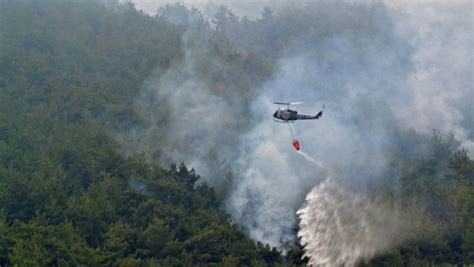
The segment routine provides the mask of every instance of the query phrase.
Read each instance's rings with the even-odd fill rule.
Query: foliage
[[[472,264],[474,260],[472,256],[472,237],[473,227],[472,220],[474,212],[474,161],[468,157],[466,150],[455,151],[452,147],[457,147],[457,143],[451,135],[443,136],[436,134],[430,136],[418,134],[413,131],[408,131],[402,134],[403,143],[412,145],[399,147],[392,162],[386,182],[394,185],[384,188],[386,197],[391,199],[402,207],[416,206],[420,214],[414,215],[412,223],[419,223],[422,216],[421,226],[416,228],[417,232],[414,238],[401,245],[399,249],[394,250],[371,261],[367,266],[420,266],[467,264]],[[394,181],[395,174],[400,179]]]
[[[157,265],[170,266],[223,264],[248,265],[255,261],[262,261],[270,265],[284,260],[280,254],[265,261],[268,247],[258,247],[241,232],[237,226],[229,223],[229,217],[220,210],[221,200],[209,185],[198,181],[200,177],[183,164],[166,169],[146,163],[140,155],[127,158],[121,155],[108,133],[117,127],[133,124],[136,120],[131,104],[145,78],[156,68],[166,70],[173,60],[180,60],[183,28],[170,23],[159,17],[154,18],[137,11],[133,6],[93,1],[22,1],[2,1],[0,11],[1,26],[0,59],[0,200],[0,265],[34,266],[39,265],[134,265]]]

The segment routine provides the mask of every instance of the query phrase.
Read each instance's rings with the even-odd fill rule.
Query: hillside
[[[360,13],[345,20],[326,21],[327,30],[314,23],[308,29],[300,26],[310,19],[326,19],[331,13],[291,10],[274,14],[271,9],[263,10],[262,17],[252,20],[238,17],[222,5],[210,20],[197,10],[178,5],[163,7],[155,17],[139,11],[131,4],[118,4],[113,1],[7,0],[0,4],[0,266],[196,266],[300,266],[309,262],[296,238],[298,227],[292,220],[297,217],[293,205],[301,204],[316,181],[296,183],[294,190],[302,193],[287,203],[274,202],[271,193],[262,194],[244,181],[255,181],[256,187],[278,188],[279,176],[267,177],[262,171],[246,172],[256,176],[243,179],[238,165],[280,162],[264,154],[249,152],[258,142],[266,144],[268,135],[251,135],[265,115],[254,101],[265,97],[266,88],[288,86],[291,82],[278,82],[293,65],[279,66],[297,53],[296,65],[318,62],[325,78],[311,72],[296,78],[300,87],[313,86],[316,78],[323,89],[327,78],[335,80],[331,87],[342,88],[345,81],[365,82],[367,76],[350,62],[394,42],[401,55],[388,64],[393,73],[390,79],[368,82],[369,90],[389,83],[387,90],[397,89],[388,80],[405,78],[407,74],[401,65],[410,61],[409,45],[397,43],[396,35],[386,31],[395,26],[375,23],[375,19],[385,17],[385,8],[379,2],[368,5],[344,4]],[[358,116],[360,107],[379,108],[378,93],[373,99],[354,106],[354,116],[342,119],[355,137],[360,129],[371,139],[384,135],[388,137],[380,142],[388,164],[379,172],[371,174],[372,160],[363,161],[354,168],[350,163],[337,165],[341,172],[368,170],[367,180],[347,182],[382,203],[419,212],[423,217],[417,228],[398,244],[359,264],[366,266],[418,266],[432,264],[474,264],[474,161],[456,138],[448,133],[425,134],[416,129],[395,126],[395,119],[373,116],[373,121],[384,121],[376,127]],[[357,26],[367,29],[349,39],[359,46],[346,48],[345,40],[323,38],[357,30]],[[290,223],[282,225],[286,214],[277,212],[267,216],[274,204],[293,211]],[[311,49],[325,49],[332,44],[355,58],[340,56],[336,53],[317,53]],[[351,94],[333,89],[319,93],[324,97],[336,99]],[[381,69],[378,55],[374,63],[367,68],[367,72]],[[366,142],[347,138],[346,147]],[[272,186],[262,185],[257,175],[263,175]],[[374,158],[380,155],[378,147],[367,154]],[[336,60],[343,60],[345,68],[337,68]],[[376,45],[364,43],[375,35]],[[195,163],[198,171],[186,166]],[[322,1],[322,9],[332,5]],[[277,97],[290,97],[286,91]],[[357,147],[363,159],[365,150]],[[253,155],[243,160],[242,153]],[[341,154],[341,162],[350,157]]]
[[[221,200],[207,183],[196,183],[200,176],[183,165],[166,168],[148,163],[141,156],[123,157],[107,133],[122,122],[135,120],[130,104],[146,76],[156,68],[167,68],[172,60],[180,60],[180,40],[183,30],[160,19],[154,19],[137,11],[131,6],[117,6],[107,7],[94,1],[2,1],[0,14],[1,22],[0,129],[1,162],[0,173],[0,206],[2,210],[0,224],[0,265],[110,265],[137,266],[143,264],[171,266],[218,263],[226,265],[273,264],[286,261],[276,250],[254,243],[245,237],[236,225],[230,224],[229,216],[220,210]]]

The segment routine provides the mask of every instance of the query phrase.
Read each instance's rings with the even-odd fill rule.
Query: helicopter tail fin
[[[322,110],[315,115],[315,119],[318,119],[322,117],[323,112],[325,108],[325,105],[323,105]]]

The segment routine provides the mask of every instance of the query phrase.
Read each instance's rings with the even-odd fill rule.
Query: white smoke
[[[413,56],[414,69],[408,81],[408,89],[413,96],[413,102],[408,105],[403,104],[398,108],[404,111],[399,114],[407,123],[419,130],[430,131],[434,129],[453,133],[456,138],[461,141],[461,147],[467,148],[471,157],[474,157],[474,106],[466,99],[474,99],[474,70],[473,66],[474,52],[474,1],[448,1],[442,2],[407,3],[393,6],[402,10],[406,13],[404,19],[398,21],[398,30],[402,38],[406,38],[416,50]]]
[[[408,214],[387,204],[379,204],[359,189],[380,176],[390,159],[388,151],[398,145],[397,131],[408,126],[428,132],[435,129],[454,133],[473,154],[472,145],[474,125],[472,73],[472,15],[469,1],[445,5],[432,4],[402,8],[398,5],[377,3],[367,7],[363,4],[338,1],[333,2],[323,1],[284,11],[295,25],[286,25],[290,34],[292,29],[302,31],[278,60],[278,67],[271,80],[265,82],[251,102],[227,83],[219,90],[209,84],[209,75],[222,69],[229,69],[228,73],[238,73],[229,63],[207,51],[186,47],[184,60],[176,64],[164,73],[157,73],[145,83],[141,97],[137,101],[137,110],[147,125],[143,128],[130,130],[121,142],[132,151],[144,151],[153,158],[165,163],[185,161],[217,187],[227,186],[228,194],[224,207],[253,239],[279,247],[283,241],[296,241],[297,210],[304,206],[300,211],[301,229],[299,236],[313,265],[352,265],[393,247],[408,236],[402,231]],[[304,101],[305,105],[297,108],[300,113],[315,115],[325,103],[327,108],[321,120],[295,123],[293,130],[306,154],[298,154],[291,145],[292,136],[286,125],[274,123],[271,118],[274,108],[273,101]],[[226,171],[231,172],[233,179],[225,180]]]
[[[437,3],[414,4],[393,7],[404,10],[404,20],[397,20],[397,33],[413,47],[413,70],[408,76],[406,85],[397,89],[390,104],[395,116],[399,118],[407,125],[421,131],[429,132],[434,129],[453,133],[456,138],[461,141],[461,147],[467,148],[472,157],[474,152],[473,139],[474,122],[472,120],[474,113],[473,106],[465,99],[474,99],[473,80],[473,23],[472,2],[455,2],[451,1],[443,4]],[[396,246],[406,239],[415,237],[406,233],[416,232],[417,224],[421,219],[414,214],[407,216],[409,212],[378,202],[329,178],[324,182],[318,185],[307,195],[305,206],[299,210],[300,228],[298,235],[312,266],[353,266],[362,261],[367,261],[376,255]],[[410,224],[405,220],[411,216]]]

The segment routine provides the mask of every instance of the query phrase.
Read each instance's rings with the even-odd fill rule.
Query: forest
[[[185,139],[175,142],[166,117],[173,107],[159,100],[143,113],[137,110],[137,99],[150,97],[143,93],[144,85],[153,74],[168,80],[166,73],[184,72],[178,75],[197,75],[213,95],[234,105],[238,119],[252,117],[250,104],[266,81],[278,75],[279,59],[292,55],[303,46],[290,41],[298,38],[314,44],[324,35],[333,34],[316,27],[309,32],[300,27],[305,19],[312,19],[316,26],[323,11],[298,14],[298,9],[279,12],[264,8],[260,17],[253,19],[236,15],[227,6],[218,6],[213,17],[208,17],[199,10],[179,4],[162,6],[155,15],[146,14],[131,3],[94,0],[73,1],[51,0],[2,0],[0,4],[0,266],[306,266],[309,262],[298,242],[283,248],[250,237],[248,228],[242,226],[226,208],[231,191],[229,184],[236,183],[236,177],[213,147],[204,174],[189,166],[185,159],[176,162],[174,146],[183,146],[196,141]],[[376,182],[370,183],[365,189],[400,207],[419,207],[424,217],[413,236],[369,259],[358,262],[359,266],[458,266],[474,264],[474,161],[451,133],[424,133],[415,128],[400,128],[393,133],[396,144],[386,144],[389,162]],[[320,5],[339,5],[360,11],[357,16],[346,21],[326,21],[328,25],[343,24],[346,31],[359,27],[368,28],[361,35],[375,34],[385,42],[395,42],[389,34],[384,35],[382,26],[368,19],[356,25],[350,21],[371,15],[383,17],[384,13],[370,12],[384,9],[380,1],[361,6],[353,3],[320,1]],[[242,136],[255,126],[256,121],[240,119],[226,123],[224,127]],[[147,129],[149,122],[154,132],[133,140],[129,129]],[[226,136],[225,147],[237,146],[240,139]],[[198,67],[187,73],[185,65],[190,56]],[[327,59],[334,56],[307,53],[308,57]],[[197,151],[189,151],[188,156],[201,157]],[[297,224],[290,232],[295,236],[299,229]],[[151,114],[160,113],[158,118],[149,119]]]

